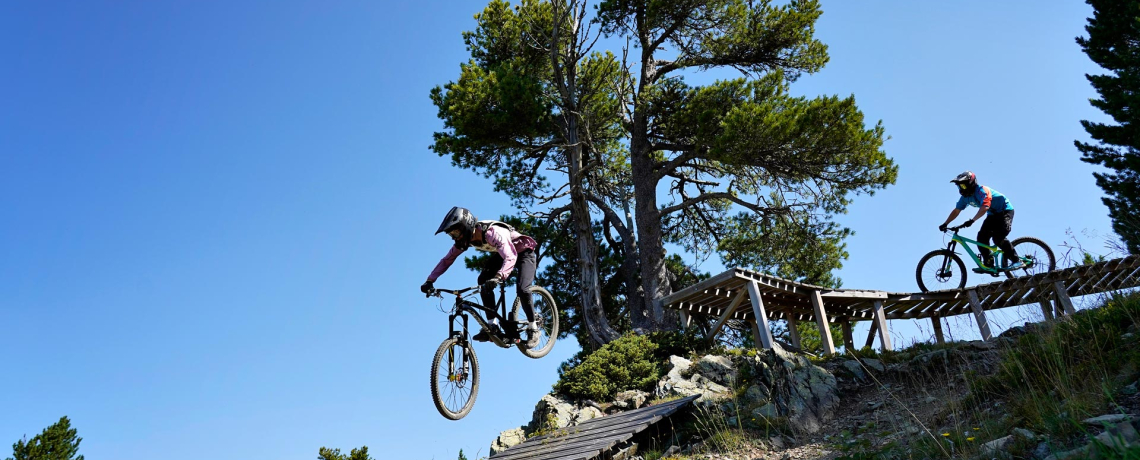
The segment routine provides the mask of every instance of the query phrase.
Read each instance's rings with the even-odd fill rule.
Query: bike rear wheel
[[[1025,265],[1025,267],[1020,269],[1009,271],[1010,274],[1016,276],[1029,276],[1054,270],[1056,269],[1056,261],[1053,252],[1049,246],[1039,239],[1031,237],[1022,237],[1013,240],[1012,243],[1015,251]],[[1007,267],[1010,261],[1004,260]]]
[[[453,337],[442,342],[433,359],[431,374],[431,391],[434,403],[440,414],[451,420],[459,420],[468,414],[474,405],[479,387],[479,376],[478,361],[470,342],[465,341],[461,342]]]
[[[519,351],[526,356],[535,359],[542,358],[550,352],[559,334],[559,314],[555,300],[549,292],[540,286],[529,286],[528,290],[533,301],[535,320],[539,322],[539,341],[536,347],[529,349],[523,341],[518,347]],[[513,304],[510,316],[512,320],[525,317],[525,312],[522,312],[522,298],[516,298]],[[521,324],[525,324],[525,320]]]
[[[916,269],[916,278],[921,292],[950,289],[959,289],[965,287],[967,276],[965,265],[957,255],[947,249],[942,249],[929,252],[921,258]]]

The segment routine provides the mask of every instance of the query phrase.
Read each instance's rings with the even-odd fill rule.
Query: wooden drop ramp
[[[687,323],[689,314],[713,316],[718,320],[707,335],[711,341],[729,320],[739,320],[751,324],[756,343],[771,349],[773,339],[767,321],[778,319],[789,321],[792,346],[799,347],[795,324],[801,321],[813,321],[819,327],[825,353],[835,354],[835,346],[828,323],[841,323],[844,333],[844,343],[849,350],[853,348],[852,323],[866,320],[872,323],[866,346],[870,346],[877,332],[883,349],[891,349],[887,319],[930,319],[937,342],[943,342],[941,319],[952,316],[973,313],[984,341],[993,338],[984,311],[1038,303],[1046,320],[1075,313],[1071,297],[1115,291],[1140,286],[1140,255],[1132,256],[965,288],[917,293],[898,293],[870,290],[832,289],[788,280],[736,267],[662,299],[664,307],[681,311],[683,321]]]
[[[688,397],[634,410],[589,420],[578,425],[561,429],[553,433],[529,439],[525,442],[491,456],[489,460],[592,460],[604,455],[616,445],[627,440],[696,400],[698,395]]]

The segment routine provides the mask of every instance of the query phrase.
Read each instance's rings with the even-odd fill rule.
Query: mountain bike
[[[1022,237],[1012,240],[1012,244],[1022,265],[1015,268],[1008,268],[1012,261],[1008,260],[1000,248],[983,244],[957,234],[964,226],[946,228],[954,233],[946,248],[932,251],[921,257],[916,270],[916,276],[921,292],[927,292],[932,290],[957,289],[965,287],[967,275],[965,264],[955,251],[956,247],[960,244],[977,266],[972,272],[998,277],[1004,274],[1009,278],[1032,275],[1055,270],[1056,262],[1052,249],[1040,239],[1029,237]],[[1000,260],[1002,265],[993,267],[986,266],[971,248],[972,245],[988,248],[991,252],[995,261]]]
[[[539,285],[527,288],[534,301],[534,314],[539,326],[537,346],[529,348],[522,336],[527,326],[525,312],[521,312],[524,320],[518,321],[522,304],[521,298],[516,298],[508,315],[506,308],[504,285],[500,285],[498,301],[496,307],[488,308],[466,299],[478,294],[480,287],[475,286],[457,290],[435,289],[427,294],[443,299],[443,294],[455,295],[455,304],[449,309],[440,309],[449,314],[449,336],[441,343],[433,359],[430,381],[433,400],[439,413],[450,420],[459,420],[468,414],[474,405],[479,390],[479,371],[478,360],[468,336],[468,318],[473,317],[478,324],[489,332],[490,342],[502,348],[517,347],[521,353],[536,360],[550,353],[559,332],[559,318],[556,304],[552,295]],[[493,327],[491,319],[498,319],[500,327]]]

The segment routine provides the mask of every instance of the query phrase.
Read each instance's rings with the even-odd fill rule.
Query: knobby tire
[[[455,412],[448,408],[444,399],[454,395],[454,389],[444,394],[444,389],[440,389],[439,374],[439,368],[441,360],[450,358],[458,360],[460,367],[462,363],[462,356],[453,357],[448,355],[455,345],[459,343],[458,338],[452,337],[441,343],[433,359],[430,379],[432,396],[436,407],[440,414],[451,420],[458,420],[466,416],[473,407],[478,393],[479,385],[479,374],[478,361],[473,348],[469,342],[464,346],[456,347],[457,350],[465,350],[470,360],[471,375],[468,381],[470,392],[468,399],[462,407]],[[446,382],[450,388],[452,382]]]
[[[953,260],[952,269],[957,269],[961,275],[961,279],[956,286],[946,286],[936,290],[962,288],[966,285],[967,275],[966,268],[964,263],[958,255],[946,249],[940,249],[929,252],[921,258],[916,269],[916,278],[921,292],[928,292],[931,290],[926,284],[923,279],[924,266],[929,263],[936,264],[936,268],[932,273],[937,273],[941,268],[945,261],[945,256]],[[931,281],[937,281],[936,278]]]
[[[523,342],[517,347],[522,354],[533,359],[541,358],[547,355],[552,349],[559,333],[559,314],[556,303],[552,295],[545,289],[539,286],[530,286],[528,290],[539,297],[536,301],[534,314],[542,317],[544,321],[542,331],[546,336],[547,341],[544,345],[541,341],[539,347],[534,349],[528,349]],[[510,318],[515,319],[525,316],[525,312],[521,312],[521,299],[516,298],[513,304]],[[540,308],[539,302],[545,305]]]

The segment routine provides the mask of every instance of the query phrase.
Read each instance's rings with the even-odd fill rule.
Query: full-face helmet
[[[470,245],[470,240],[477,220],[468,209],[460,207],[453,207],[447,214],[435,234],[446,232],[455,242],[455,247],[464,250]]]
[[[976,192],[977,188],[977,183],[975,174],[970,171],[965,171],[954,178],[951,182],[957,185],[959,193],[963,196],[970,196]]]

